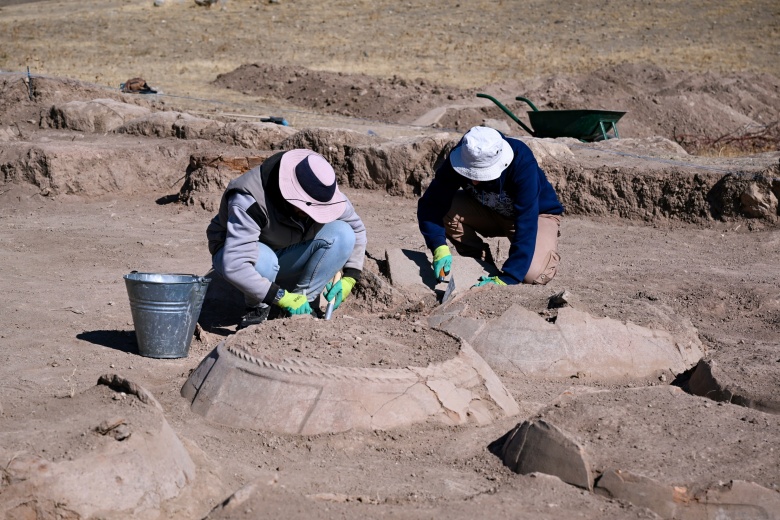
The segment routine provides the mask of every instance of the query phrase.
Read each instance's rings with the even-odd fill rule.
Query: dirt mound
[[[273,361],[280,361],[286,358],[304,358],[343,367],[357,367],[401,368],[411,366],[422,367],[454,358],[459,349],[460,341],[449,334],[430,328],[421,321],[392,316],[364,316],[359,319],[342,315],[335,315],[329,323],[306,316],[271,320],[259,326],[248,328],[231,337],[229,343]]]
[[[242,66],[231,72],[218,75],[214,83],[219,86],[252,95],[284,101],[303,108],[352,117],[400,123],[409,123],[429,110],[440,106],[473,99],[475,91],[437,85],[423,79],[412,81],[395,76],[391,78],[382,78],[359,74],[336,73],[310,70],[303,67],[255,63]]]
[[[549,76],[523,82],[504,82],[475,89],[460,89],[438,85],[425,80],[410,81],[396,77],[382,78],[358,74],[333,73],[309,70],[302,67],[261,64],[250,64],[218,76],[215,85],[250,95],[273,99],[311,110],[327,113],[394,123],[411,123],[432,110],[446,108],[435,122],[435,126],[462,132],[487,120],[507,121],[511,135],[523,135],[528,133],[517,125],[496,105],[477,99],[475,93],[482,91],[494,96],[532,129],[525,112],[532,109],[526,103],[515,100],[516,95],[529,98],[539,110],[596,109],[627,112],[618,125],[621,137],[641,137],[662,136],[680,143],[690,152],[721,150],[727,145],[744,150],[759,151],[776,149],[780,139],[780,78],[769,74],[740,73],[721,75],[672,71],[650,64],[623,64],[603,68],[587,74]]]

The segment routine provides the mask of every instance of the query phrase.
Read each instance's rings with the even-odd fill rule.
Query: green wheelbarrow
[[[527,103],[533,109],[527,112],[533,130],[527,126],[505,106],[493,97],[479,92],[476,97],[489,99],[532,136],[542,138],[571,137],[587,142],[591,142],[615,138],[619,138],[617,123],[626,112],[598,110],[539,110],[531,101],[524,97],[518,96],[514,99]]]

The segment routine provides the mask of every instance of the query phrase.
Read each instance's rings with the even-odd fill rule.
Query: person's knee
[[[265,244],[258,242],[258,258],[255,264],[255,270],[262,276],[274,282],[280,269],[278,258],[275,252]]]
[[[333,222],[326,224],[317,236],[329,243],[330,247],[335,247],[348,252],[353,250],[355,243],[355,234],[351,226],[345,222],[337,220]]]
[[[458,229],[461,227],[463,220],[462,216],[456,212],[451,211],[443,217],[443,224],[446,229]]]
[[[551,281],[556,276],[558,267],[560,262],[560,256],[558,252],[553,250],[548,252],[543,263],[541,264],[541,268],[527,274],[523,281],[529,284],[545,285]]]

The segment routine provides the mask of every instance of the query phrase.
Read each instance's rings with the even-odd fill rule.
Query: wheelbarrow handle
[[[537,108],[530,100],[526,98],[521,96],[517,96],[515,99],[526,103],[531,107],[534,112],[538,112]]]
[[[481,93],[477,93],[476,96],[480,98],[483,98],[491,100],[494,103],[504,112],[524,129],[531,135],[534,136],[534,132],[528,127],[506,107],[501,103],[493,97],[489,95]]]

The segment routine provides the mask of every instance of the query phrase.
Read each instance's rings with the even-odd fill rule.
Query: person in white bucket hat
[[[447,238],[461,256],[475,257],[494,265],[492,254],[482,237],[507,237],[510,241],[509,255],[497,275],[479,278],[475,286],[490,284],[509,285],[522,283],[545,284],[554,278],[560,260],[558,241],[561,217],[564,211],[555,191],[527,145],[518,139],[508,138],[493,128],[477,126],[469,130],[437,169],[433,180],[419,200],[417,214],[419,228],[433,257],[432,265],[435,277],[440,281],[451,271],[452,259]]]
[[[289,315],[317,313],[312,304],[325,289],[325,298],[337,308],[348,295],[361,276],[367,241],[366,228],[349,200],[338,188],[334,169],[324,157],[310,150],[296,149],[273,155],[257,167],[232,180],[223,194],[218,212],[207,228],[208,244],[214,270],[243,293],[247,309],[238,328],[260,323],[268,317],[272,305],[276,305]],[[338,271],[343,275],[336,282],[332,280]]]

